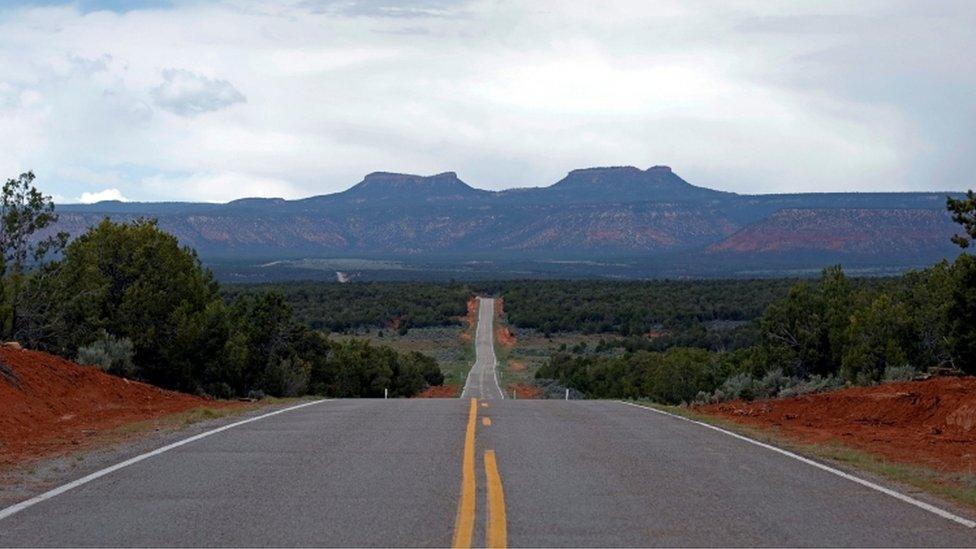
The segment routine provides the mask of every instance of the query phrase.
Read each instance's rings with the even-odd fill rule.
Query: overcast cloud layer
[[[477,188],[549,185],[574,167],[667,164],[692,183],[736,192],[958,190],[976,185],[976,2],[819,1],[718,2],[434,1],[171,1],[131,2],[87,0],[76,3],[8,1],[0,12],[0,175],[7,178],[32,168],[42,188],[61,201],[110,199],[223,201],[246,196],[297,197],[341,191],[376,170],[429,174],[452,169]]]

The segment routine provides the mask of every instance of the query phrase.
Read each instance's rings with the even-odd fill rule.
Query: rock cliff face
[[[736,257],[773,257],[780,266],[813,254],[822,259],[863,260],[915,264],[919,258],[938,258],[954,253],[949,239],[955,229],[944,209],[945,193],[740,195],[693,186],[664,165],[644,169],[629,167],[575,169],[553,186],[492,192],[472,188],[451,172],[428,176],[375,172],[344,192],[293,201],[277,199],[244,199],[225,204],[154,203],[107,203],[61,206],[60,228],[76,235],[106,216],[121,221],[144,217],[157,217],[160,226],[199,251],[204,259],[272,259],[302,257],[442,257],[525,259],[658,258],[663,262],[679,257],[683,266],[693,265],[697,258],[735,262]]]
[[[919,254],[930,250],[941,251],[949,245],[946,239],[955,230],[950,216],[941,210],[913,209],[822,208],[818,209],[783,209],[737,232],[728,238],[709,247],[710,252],[782,253],[799,250],[829,251],[871,255],[891,253]]]

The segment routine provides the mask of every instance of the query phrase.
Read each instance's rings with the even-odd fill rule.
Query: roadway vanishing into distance
[[[506,400],[497,384],[492,339],[492,300],[484,299],[480,305],[476,360],[461,399],[327,400],[243,423],[141,460],[16,511],[0,511],[0,546],[764,546],[976,546],[976,531],[935,513],[778,452],[678,418],[613,401]]]
[[[462,398],[475,398],[488,400],[495,399],[504,399],[505,395],[498,382],[497,361],[494,349],[494,320],[495,300],[491,298],[479,298],[478,321],[475,338],[476,360],[469,372],[462,393]]]

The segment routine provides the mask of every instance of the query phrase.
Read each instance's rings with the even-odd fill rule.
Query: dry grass
[[[266,401],[250,403],[242,403],[238,406],[214,407],[199,407],[149,420],[130,423],[104,433],[98,438],[114,439],[120,436],[129,436],[156,430],[172,430],[190,426],[200,422],[241,414],[273,403]]]
[[[313,397],[291,397],[287,398],[267,397],[258,401],[234,403],[230,405],[212,407],[208,406],[194,408],[149,420],[127,424],[101,434],[99,438],[109,440],[115,440],[121,437],[133,435],[156,430],[178,430],[205,421],[240,415],[251,411],[270,406],[277,405],[288,406],[309,400]]]

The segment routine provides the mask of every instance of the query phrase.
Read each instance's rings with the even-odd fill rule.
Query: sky
[[[34,170],[37,185],[61,203],[110,199],[220,201],[255,196],[294,198],[342,191],[375,170],[425,174],[453,171],[474,187],[490,189],[550,185],[575,167],[667,164],[692,184],[742,193],[846,191],[962,190],[976,185],[976,1],[815,1],[607,0],[595,1],[289,0],[79,0],[75,2],[4,0],[0,6],[0,178]]]

